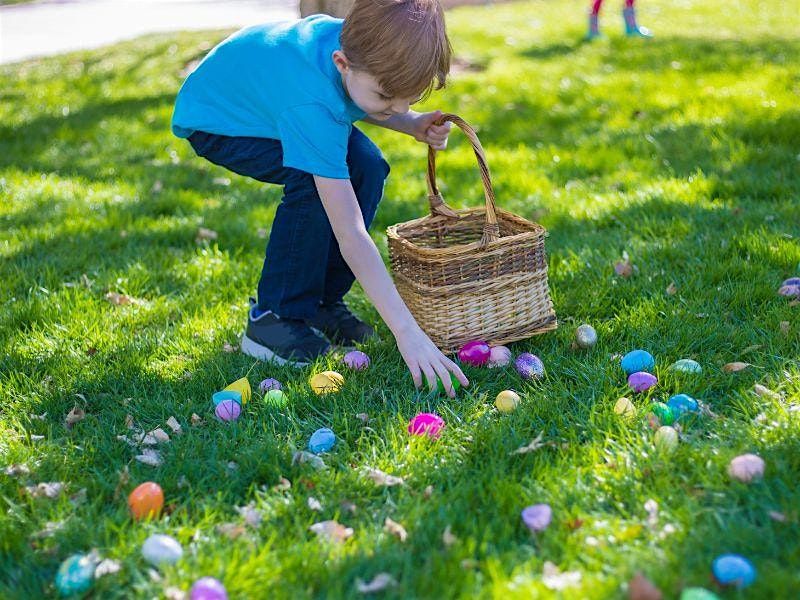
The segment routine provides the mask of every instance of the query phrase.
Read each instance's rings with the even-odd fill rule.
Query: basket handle
[[[498,240],[500,236],[496,213],[495,199],[484,151],[474,129],[456,114],[444,113],[434,124],[441,125],[448,121],[452,122],[460,128],[467,136],[473,148],[479,167],[485,194],[486,219],[483,234],[480,244],[481,248],[491,242]],[[458,218],[458,214],[445,203],[436,183],[436,150],[428,145],[428,159],[427,182],[431,214]]]

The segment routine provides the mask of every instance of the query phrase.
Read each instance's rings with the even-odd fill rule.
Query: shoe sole
[[[287,359],[278,355],[265,346],[261,345],[244,335],[241,344],[241,350],[244,354],[265,362],[273,362],[281,366],[287,365],[301,368],[309,365],[310,363],[295,359]]]

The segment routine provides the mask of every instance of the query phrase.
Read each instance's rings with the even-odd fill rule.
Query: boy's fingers
[[[469,381],[468,379],[461,370],[456,363],[449,359],[445,358],[447,368],[453,373],[461,384],[465,387],[469,387]]]
[[[454,398],[455,396],[455,392],[453,389],[452,384],[449,373],[444,364],[440,362],[441,363],[436,363],[435,368],[437,374],[443,385],[443,386],[449,397]]]
[[[422,370],[424,373],[430,389],[432,392],[436,387],[436,375],[434,371],[429,364],[422,366]]]
[[[413,367],[408,367],[411,373],[412,379],[416,389],[420,389],[422,382],[421,372],[418,365],[415,364]]]

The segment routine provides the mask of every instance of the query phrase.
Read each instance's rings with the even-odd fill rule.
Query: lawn
[[[104,49],[0,66],[0,498],[0,594],[4,598],[53,597],[55,570],[69,554],[96,549],[122,568],[95,581],[93,598],[172,597],[205,574],[222,580],[233,598],[358,597],[357,582],[388,572],[398,584],[381,593],[388,598],[622,598],[634,573],[641,571],[671,599],[691,585],[711,588],[724,598],[791,598],[800,592],[800,305],[775,294],[783,279],[800,275],[800,40],[800,4],[713,0],[643,1],[639,20],[657,33],[650,42],[622,38],[617,4],[609,3],[602,17],[607,39],[582,44],[586,7],[576,2],[539,1],[454,9],[447,20],[460,66],[449,86],[424,104],[457,113],[476,126],[489,158],[499,205],[541,223],[548,229],[549,277],[560,329],[511,346],[514,353],[533,352],[543,359],[548,376],[528,384],[510,370],[465,369],[473,384],[454,400],[416,392],[390,334],[358,288],[348,297],[353,308],[381,329],[383,341],[364,348],[374,361],[368,372],[352,373],[332,357],[301,371],[258,363],[235,351],[262,263],[266,235],[281,192],[203,162],[169,131],[172,102],[188,66],[228,33],[220,31],[149,36]],[[393,166],[372,235],[386,257],[385,227],[425,213],[425,147],[399,134],[366,126]],[[711,411],[685,427],[675,453],[657,452],[647,417],[649,402],[680,392],[699,398]],[[482,202],[479,174],[466,139],[455,132],[437,165],[445,197],[458,208]],[[243,375],[255,388],[264,377],[278,378],[287,388],[288,406],[270,407],[257,391],[237,424],[214,421],[210,395]],[[742,591],[717,589],[709,577],[713,558],[728,551],[746,556],[759,571],[755,584]],[[631,395],[616,356],[636,347],[654,353],[659,384],[650,393]],[[163,486],[167,507],[162,518],[144,523],[131,521],[125,499],[134,486],[149,479]],[[146,432],[161,426],[172,438],[160,447],[162,467],[143,465],[124,441],[130,419]],[[153,532],[172,534],[185,547],[182,561],[155,571],[140,556],[142,542]],[[291,460],[319,427],[331,427],[339,438],[322,471]],[[763,480],[747,485],[730,480],[726,467],[734,455],[755,452],[767,462]],[[407,419],[425,409],[439,413],[448,423],[439,441],[408,438]],[[336,395],[318,398],[307,387],[310,374],[330,367],[344,373],[346,386]],[[538,502],[552,505],[553,524],[534,536],[521,523],[520,510]],[[344,544],[324,543],[308,527],[333,518],[355,531]],[[590,351],[571,348],[575,326],[592,323],[600,340]],[[516,412],[501,415],[492,404],[498,391],[513,388],[523,397]],[[57,498],[33,498],[24,488],[44,482],[65,483]],[[380,487],[364,475],[367,466],[405,479],[402,486]],[[640,413],[628,422],[612,411],[620,395],[632,397]],[[680,375],[667,367],[681,357],[700,362],[703,375]],[[616,276],[613,267],[626,254],[636,268],[630,278]],[[522,455],[512,453],[541,433],[545,447]],[[386,517],[406,527],[406,541],[383,529]],[[247,505],[262,518],[251,527],[235,508]],[[576,576],[543,578],[547,561]],[[64,419],[76,405],[86,416],[68,429]],[[750,364],[730,374],[722,366],[734,360]],[[201,226],[217,233],[217,239],[196,239]],[[183,426],[178,436],[165,423],[172,415]],[[108,301],[109,292],[131,299],[127,305]],[[756,395],[756,382],[776,395]]]

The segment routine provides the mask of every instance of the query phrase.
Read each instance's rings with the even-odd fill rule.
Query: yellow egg
[[[323,371],[312,376],[309,383],[313,391],[319,395],[338,391],[344,384],[344,378],[338,373],[334,371]]]
[[[516,409],[520,401],[519,395],[513,391],[509,390],[505,390],[498,394],[495,401],[495,405],[500,412],[509,413]]]
[[[622,397],[617,400],[614,406],[614,412],[619,415],[625,418],[630,418],[634,416],[636,412],[636,409],[632,402],[626,397]]]

